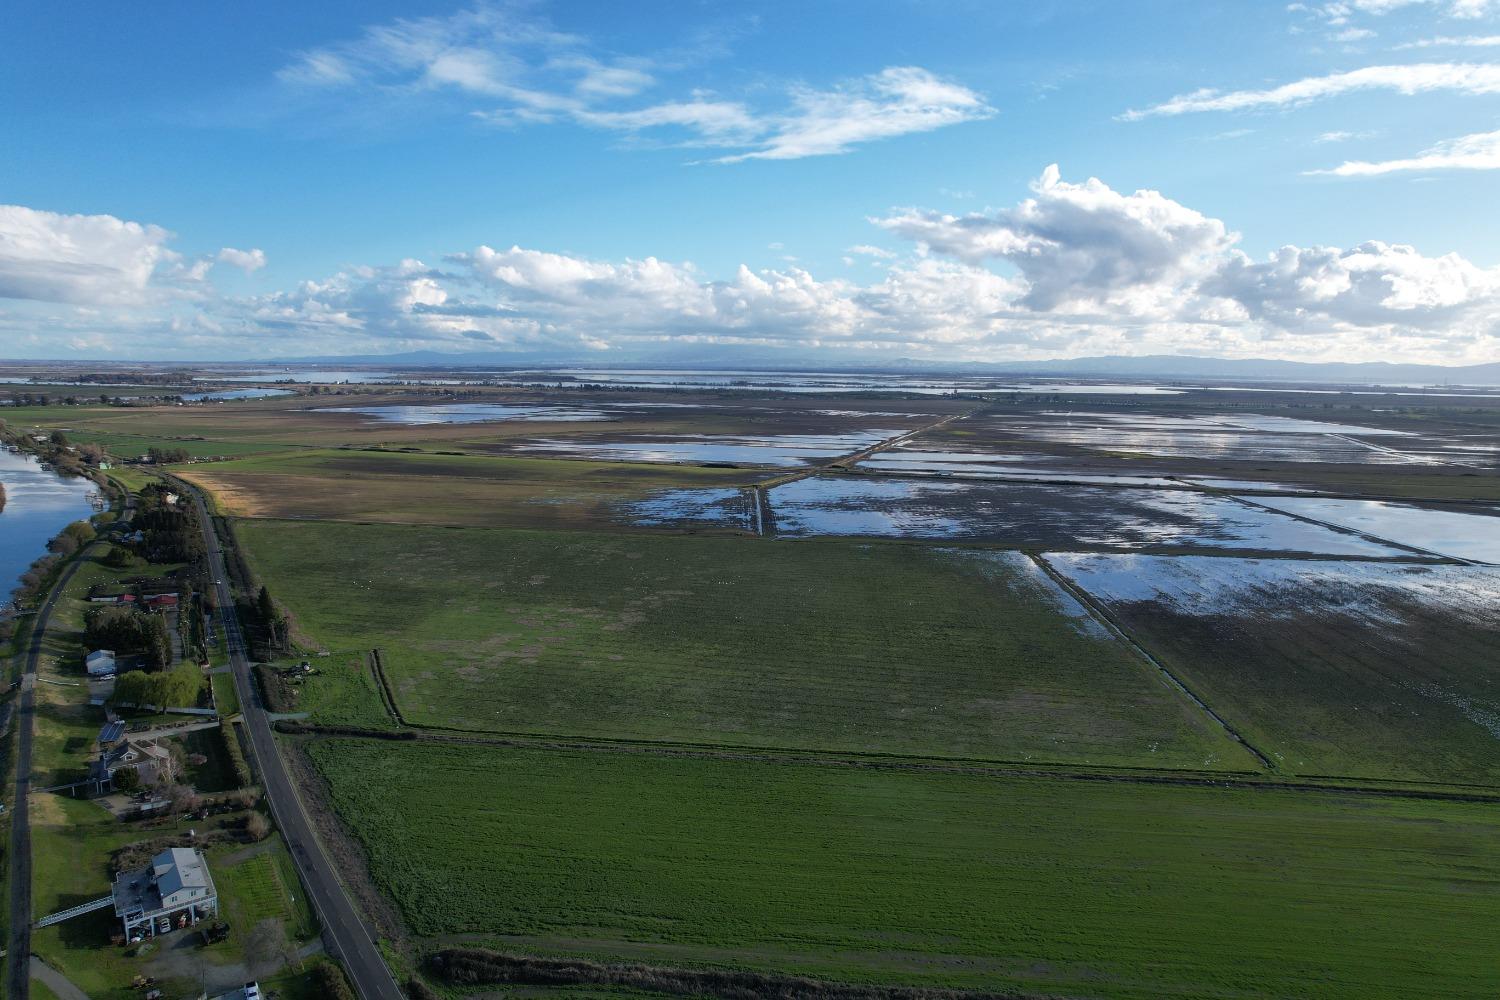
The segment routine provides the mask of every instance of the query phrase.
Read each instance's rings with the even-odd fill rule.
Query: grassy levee
[[[765,477],[763,472],[723,468],[464,455],[409,454],[369,451],[313,450],[177,469],[178,474],[205,488],[222,512],[235,515],[493,527],[605,527],[620,520],[616,505],[675,488],[735,488]]]
[[[292,611],[305,639],[340,652],[378,647],[400,711],[411,724],[484,731],[1105,765],[1253,769],[1255,763],[1207,718],[1018,555],[837,541],[796,543],[722,537],[669,537],[243,520],[235,528],[257,574]],[[303,706],[323,722],[349,715],[354,674],[337,697],[320,700],[318,677],[306,682]],[[373,688],[361,715],[383,715]],[[337,673],[340,656],[319,663]]]
[[[373,879],[396,903],[415,937],[432,943],[462,933],[508,952],[785,971],[852,982],[938,985],[1102,997],[1328,997],[1493,996],[1500,985],[1492,932],[1500,918],[1500,814],[1487,805],[1422,803],[1282,791],[1088,784],[635,754],[492,749],[329,739],[312,741],[307,752],[331,784],[333,802],[367,852]]]

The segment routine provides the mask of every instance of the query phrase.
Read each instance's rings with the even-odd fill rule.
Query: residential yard
[[[33,947],[37,954],[95,999],[140,996],[130,985],[135,974],[156,976],[169,996],[198,995],[199,976],[174,975],[173,970],[231,966],[269,954],[271,961],[316,933],[316,924],[278,836],[252,847],[233,842],[212,846],[205,852],[220,896],[220,914],[233,927],[228,942],[204,947],[188,932],[178,932],[143,952],[111,944],[110,936],[118,930],[111,910],[103,910],[33,933]],[[185,838],[190,828],[210,835],[221,818],[123,823],[92,801],[38,794],[32,800],[34,903],[37,917],[109,894],[112,879],[111,855],[120,847],[164,837]],[[253,933],[266,920],[278,926],[273,937]]]
[[[1100,628],[1020,555],[835,541],[795,543],[730,538],[654,537],[245,520],[236,529],[259,574],[292,612],[298,631],[313,644],[348,653],[356,643],[379,648],[396,703],[411,724],[491,731],[1107,765],[1247,769],[1254,764],[1205,714],[1164,684],[1155,671]],[[329,670],[346,689],[338,698],[315,695],[320,679],[306,682],[315,717],[350,721],[353,683],[342,656]],[[371,689],[358,717],[377,720],[383,713]]]
[[[502,749],[328,739],[309,743],[310,757],[331,783],[334,804],[368,853],[373,880],[394,900],[416,939],[465,933],[508,952],[779,970],[851,981],[1030,990],[1103,997],[1490,997],[1500,988],[1492,931],[1500,919],[1500,816],[1492,806],[1281,791],[1045,780],[621,753]]]

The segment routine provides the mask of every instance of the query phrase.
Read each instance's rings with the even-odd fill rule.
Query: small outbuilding
[[[85,658],[86,673],[92,678],[113,676],[117,669],[115,652],[111,650],[96,650],[87,654]]]

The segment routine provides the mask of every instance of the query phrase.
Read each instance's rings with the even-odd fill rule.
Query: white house
[[[191,848],[172,848],[156,855],[148,868],[117,874],[113,889],[115,915],[121,920],[126,940],[133,941],[193,925],[200,920],[213,916],[217,910],[217,893],[205,859],[199,850]]]
[[[86,654],[85,661],[87,674],[91,677],[105,677],[114,675],[116,671],[115,653],[111,650],[96,650]]]

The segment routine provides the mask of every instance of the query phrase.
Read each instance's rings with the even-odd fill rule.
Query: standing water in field
[[[1264,506],[1330,523],[1447,556],[1500,565],[1500,507],[1471,508],[1467,511],[1443,510],[1389,502],[1323,498],[1259,498],[1255,501]]]
[[[675,489],[663,491],[646,499],[621,504],[619,510],[626,522],[641,526],[688,528],[697,526],[758,531],[757,505],[752,491],[740,489]]]
[[[609,419],[604,413],[596,410],[558,406],[466,403],[430,405],[390,405],[328,408],[317,411],[324,413],[353,413],[374,417],[383,421],[405,425],[458,424],[510,421],[533,422],[564,422],[597,421]]]
[[[0,605],[8,605],[10,592],[33,561],[45,553],[46,543],[69,523],[89,517],[92,512],[89,496],[95,492],[94,484],[85,479],[65,477],[45,469],[34,457],[0,451],[0,483],[5,487],[6,501],[0,512]]]

